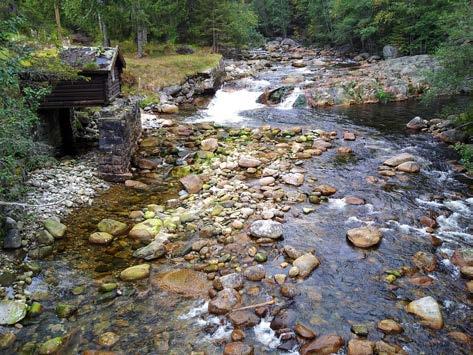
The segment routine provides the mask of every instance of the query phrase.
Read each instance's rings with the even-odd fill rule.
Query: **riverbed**
[[[267,87],[273,87],[290,75],[299,75],[310,81],[311,71],[282,64],[255,76],[228,83],[218,92],[205,109],[172,118],[175,127],[191,127],[205,138],[216,138],[226,151],[196,158],[205,170],[208,165],[225,171],[211,159],[263,153],[262,166],[226,171],[221,186],[212,182],[193,198],[183,191],[174,168],[190,162],[189,157],[201,148],[192,139],[192,134],[178,134],[173,147],[142,147],[143,157],[161,163],[153,172],[136,170],[136,179],[146,184],[147,189],[137,190],[117,185],[102,193],[91,205],[75,210],[66,218],[67,236],[56,243],[54,255],[40,263],[41,270],[26,289],[31,298],[43,306],[43,312],[35,317],[27,317],[16,332],[17,339],[10,353],[35,353],[37,346],[50,338],[62,337],[62,353],[104,350],[127,354],[221,354],[235,327],[225,315],[210,314],[208,304],[213,301],[206,295],[184,295],[162,287],[154,280],[165,272],[190,268],[206,275],[211,280],[232,272],[243,274],[248,267],[259,264],[265,269],[263,281],[245,280],[238,307],[274,301],[258,318],[256,324],[241,326],[245,335],[243,343],[254,349],[255,354],[298,354],[302,344],[311,342],[293,331],[298,322],[319,335],[335,334],[345,342],[339,353],[346,354],[346,344],[353,338],[390,344],[409,354],[467,354],[471,345],[471,295],[466,288],[466,280],[451,260],[455,250],[473,247],[473,199],[471,178],[455,169],[451,162],[457,158],[453,150],[425,133],[408,132],[404,125],[416,115],[430,120],[448,103],[441,100],[427,107],[418,101],[315,109],[292,108],[299,94],[298,87],[279,104],[270,107],[256,102]],[[206,206],[199,219],[179,225],[164,257],[150,261],[151,277],[134,282],[122,282],[117,275],[124,269],[143,262],[132,255],[143,243],[121,235],[106,246],[90,244],[88,240],[102,218],[108,218],[123,222],[130,227],[138,221],[130,217],[130,211],[149,211],[149,204],[175,210],[168,200],[181,201],[187,212],[210,196],[223,208],[215,213],[215,205]],[[433,297],[440,306],[444,326],[438,331],[422,325],[417,317],[405,311],[407,303],[428,296]],[[291,261],[281,249],[287,245],[316,256],[321,264],[305,278],[287,276]],[[283,238],[272,243],[257,243],[247,230],[254,219],[282,221]],[[374,248],[358,248],[346,240],[347,230],[363,226],[375,226],[382,232],[382,241]],[[420,167],[420,173],[380,174],[383,162],[401,153],[411,153]],[[288,171],[277,174],[271,189],[261,189],[262,169],[287,160],[291,162]],[[307,150],[319,137],[328,137],[334,148],[310,157],[296,154]],[[314,205],[308,198],[319,185],[329,185],[337,190]],[[394,319],[404,330],[398,334],[386,334],[376,326],[383,319]],[[418,251],[433,255],[436,267],[424,269],[412,260]],[[229,182],[248,192],[246,199],[232,189],[228,202],[217,190]],[[284,184],[280,177],[288,172],[305,176],[303,185]],[[222,225],[222,232],[203,237],[199,230],[216,223]],[[209,240],[208,253],[192,250],[191,245],[202,239]],[[60,319],[57,314],[58,302],[72,306],[73,312]],[[289,284],[290,295],[281,294],[280,282],[273,278],[278,274],[286,275],[283,284]],[[264,217],[242,219],[239,214],[243,208],[253,208],[256,215]],[[145,138],[166,136],[166,128],[147,131]],[[117,283],[117,288],[107,292],[98,291],[103,283]],[[436,222],[431,229],[420,222],[425,215]],[[265,255],[267,260],[256,262],[252,248]],[[283,309],[287,314],[276,328],[274,320]],[[242,220],[243,226],[226,230],[234,219]],[[281,186],[285,193],[278,202],[274,196]],[[452,332],[463,333],[466,343],[453,336]],[[354,133],[355,139],[343,139],[344,132]],[[352,152],[340,154],[338,147],[348,147]],[[356,197],[361,203],[349,203],[347,197]],[[292,152],[273,156],[281,148]],[[166,159],[167,151],[173,151],[175,159]],[[459,97],[453,101],[460,106],[466,99]],[[275,213],[265,217],[264,212],[273,208]],[[295,142],[303,147],[294,152]],[[231,149],[249,149],[237,153]]]

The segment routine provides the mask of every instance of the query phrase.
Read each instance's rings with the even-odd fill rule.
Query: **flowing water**
[[[447,336],[449,331],[459,331],[473,335],[471,301],[457,268],[448,260],[455,248],[473,246],[473,211],[472,182],[464,175],[455,172],[448,161],[457,157],[452,150],[436,141],[428,133],[413,134],[405,131],[404,126],[414,115],[429,119],[447,103],[440,101],[428,108],[415,101],[388,104],[311,110],[291,108],[302,87],[310,77],[308,70],[281,66],[252,78],[228,84],[216,94],[206,109],[182,119],[187,122],[211,121],[237,127],[256,127],[267,124],[284,128],[299,126],[305,130],[320,129],[342,133],[346,130],[357,134],[356,141],[347,143],[355,153],[353,159],[338,158],[334,150],[304,164],[307,174],[317,178],[318,182],[337,186],[338,192],[328,203],[318,206],[316,212],[304,215],[301,208],[311,206],[303,203],[294,206],[284,225],[284,242],[303,250],[315,250],[321,264],[305,281],[296,284],[300,293],[289,304],[301,323],[309,325],[318,334],[336,333],[348,341],[352,336],[350,326],[356,323],[367,324],[370,331],[369,339],[376,340],[382,339],[400,345],[410,354],[468,354],[468,348]],[[98,349],[97,336],[107,331],[114,331],[121,338],[112,350],[127,353],[146,354],[189,354],[193,351],[205,351],[209,354],[220,353],[233,327],[224,318],[207,314],[206,301],[187,299],[169,295],[143,282],[122,287],[118,298],[102,299],[97,292],[97,283],[113,279],[114,270],[120,270],[135,262],[131,256],[133,243],[121,239],[113,248],[101,249],[87,244],[88,236],[101,218],[125,219],[129,212],[151,203],[164,203],[168,198],[177,196],[178,188],[173,179],[164,177],[151,191],[138,193],[116,186],[95,201],[93,206],[80,209],[68,218],[69,238],[61,244],[52,260],[43,262],[43,272],[33,280],[28,290],[46,307],[42,316],[28,321],[28,325],[18,333],[19,345],[31,341],[41,342],[50,337],[74,331],[69,340],[70,354],[85,349]],[[399,278],[394,286],[385,282],[386,271],[412,266],[411,258],[418,251],[433,252],[439,260],[439,267],[428,275],[435,281],[431,285],[422,287],[410,284],[407,277]],[[404,302],[428,295],[432,296],[440,303],[446,326],[440,331],[429,330],[403,310]],[[377,176],[377,170],[384,160],[401,152],[413,153],[422,165],[421,173],[369,183],[366,176]],[[383,241],[375,250],[364,251],[350,246],[345,239],[346,229],[373,223],[382,227]],[[278,106],[268,107],[255,102],[266,87],[277,85],[285,76],[294,74],[304,76],[304,81],[297,85],[294,93]],[[289,353],[277,348],[281,343],[269,326],[269,317],[247,332],[246,342],[255,345],[255,354],[272,353]],[[429,235],[419,223],[419,218],[430,213],[437,215],[438,228],[435,234],[445,242],[440,248],[433,248]],[[385,336],[376,329],[376,322],[386,318],[395,319],[402,323],[405,332],[400,335]],[[54,308],[58,301],[72,302],[80,307],[73,319],[63,320],[55,317]],[[269,248],[269,259],[264,265],[269,275],[280,272],[279,264],[285,259]],[[348,195],[363,197],[368,203],[360,206],[347,205],[342,198]],[[252,304],[268,300],[269,289],[263,283],[261,292],[250,299]],[[157,269],[166,270],[172,268],[171,261],[164,259],[154,264]],[[454,103],[461,105],[465,100],[459,97]]]

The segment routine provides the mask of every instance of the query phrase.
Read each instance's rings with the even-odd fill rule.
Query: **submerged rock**
[[[374,354],[374,344],[372,341],[360,339],[351,339],[348,344],[348,355],[370,355]]]
[[[324,335],[314,340],[313,341],[302,346],[300,352],[301,355],[311,355],[309,354],[327,355],[337,353],[339,349],[343,347],[345,341],[340,336],[331,334],[333,335]]]
[[[104,232],[94,232],[96,233],[92,233],[89,237],[89,242],[93,244],[106,244],[110,243],[113,239],[113,237],[111,234]]]
[[[443,326],[443,318],[438,304],[435,299],[429,296],[416,300],[408,304],[406,308],[407,312],[412,313],[421,318],[421,323],[433,329],[441,329]]]
[[[189,269],[179,269],[159,274],[153,277],[151,281],[153,285],[170,292],[181,294],[187,297],[204,297],[207,295],[210,288],[210,284],[205,273],[196,271]]]
[[[387,334],[398,334],[403,332],[403,329],[401,325],[395,321],[390,319],[385,319],[380,321],[377,325],[378,329]]]
[[[232,342],[227,344],[226,344],[224,348],[223,355],[253,355],[254,353],[253,347],[249,345],[242,342]]]
[[[120,273],[120,278],[124,281],[133,281],[143,279],[149,276],[150,270],[150,265],[148,264],[139,264],[141,265],[136,265],[128,268],[124,270]]]
[[[27,306],[25,303],[18,301],[6,300],[2,300],[0,303],[0,325],[12,325],[22,320],[26,316],[27,310]]]
[[[244,275],[248,280],[253,281],[259,281],[265,278],[266,274],[264,267],[260,265],[255,265],[257,266],[251,266],[247,268],[244,272]]]
[[[283,235],[283,231],[282,224],[278,222],[270,220],[259,220],[252,223],[250,227],[250,234],[255,237],[259,238],[263,238],[278,239]]]
[[[43,355],[50,354],[54,354],[58,352],[63,344],[64,341],[62,337],[57,337],[50,339],[40,345],[38,349],[38,354]]]
[[[377,228],[369,226],[371,227],[364,227],[354,228],[347,231],[347,237],[356,247],[365,248],[369,248],[376,245],[381,241],[382,235],[381,231]]]
[[[251,327],[256,325],[260,322],[260,318],[252,311],[248,310],[241,310],[237,311],[234,311],[228,314],[228,317],[234,327],[239,328]]]
[[[97,226],[100,232],[104,232],[112,235],[113,236],[117,236],[125,233],[128,227],[126,224],[112,219],[102,219],[98,224]]]
[[[308,277],[313,270],[318,267],[320,263],[316,256],[312,254],[308,253],[299,257],[293,262],[293,266],[297,267],[299,271],[298,275],[303,278],[304,278]]]

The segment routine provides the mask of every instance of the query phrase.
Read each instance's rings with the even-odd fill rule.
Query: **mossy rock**
[[[56,239],[64,237],[67,227],[63,224],[55,220],[51,219],[48,219],[43,222],[44,228]]]
[[[104,219],[99,222],[97,226],[100,232],[103,232],[108,233],[114,236],[117,236],[125,233],[128,228],[128,227],[125,223],[121,222],[111,219]]]

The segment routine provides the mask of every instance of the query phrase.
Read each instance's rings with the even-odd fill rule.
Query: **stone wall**
[[[100,114],[101,117],[98,122],[99,134],[100,132],[99,145],[100,154],[99,161],[99,173],[100,177],[107,181],[120,182],[132,177],[129,170],[131,162],[131,158],[137,148],[138,140],[141,134],[141,123],[140,112],[137,101],[132,101],[128,99],[116,99],[112,105],[103,108]]]

